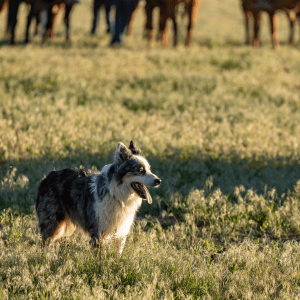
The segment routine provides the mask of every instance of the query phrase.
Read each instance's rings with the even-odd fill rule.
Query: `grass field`
[[[186,50],[183,45],[185,36],[184,21],[180,21],[180,44],[177,49],[156,44],[149,47],[142,37],[144,15],[141,7],[135,19],[133,36],[125,38],[125,46],[119,49],[108,48],[110,38],[105,34],[104,17],[97,37],[89,37],[92,1],[83,0],[74,10],[72,17],[71,43],[65,43],[63,22],[59,20],[57,37],[41,46],[39,37],[34,37],[31,46],[22,46],[26,13],[25,5],[21,7],[17,32],[17,47],[0,46],[0,299],[299,299],[300,295],[300,173],[299,162],[300,122],[300,63],[299,42],[295,47],[287,46],[289,30],[285,14],[279,14],[279,38],[282,47],[274,52],[271,46],[267,17],[263,18],[262,38],[263,46],[257,50],[244,46],[243,17],[238,0],[202,0],[192,46]],[[160,189],[152,189],[153,205],[143,204],[125,246],[123,256],[119,258],[111,244],[98,254],[80,233],[56,247],[41,249],[34,208],[37,187],[41,179],[53,169],[84,166],[98,169],[110,162],[119,140],[129,145],[131,138],[140,146],[151,163],[153,172],[163,179]],[[6,12],[0,15],[0,32],[4,33]]]

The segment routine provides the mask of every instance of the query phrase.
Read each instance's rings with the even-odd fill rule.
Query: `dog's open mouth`
[[[145,185],[142,184],[137,182],[133,182],[132,181],[131,186],[136,193],[144,200],[148,200],[146,201],[150,204],[152,203],[152,199],[150,194],[148,190]]]

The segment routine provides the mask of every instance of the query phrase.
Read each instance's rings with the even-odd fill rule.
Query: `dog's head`
[[[142,152],[136,145],[133,141],[131,141],[128,149],[122,142],[118,143],[118,146],[114,156],[114,163],[117,167],[117,171],[115,175],[118,184],[125,184],[141,198],[148,201],[149,205],[152,203],[152,199],[147,187],[158,187],[162,181],[156,175],[151,172],[149,163],[145,158]]]

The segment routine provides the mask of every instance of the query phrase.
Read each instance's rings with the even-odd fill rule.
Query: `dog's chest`
[[[95,204],[95,213],[99,223],[99,228],[101,232],[111,233],[115,232],[120,233],[117,235],[126,235],[129,231],[134,219],[136,212],[141,205],[142,201],[141,199],[135,196],[130,197],[127,201],[121,202],[115,199],[108,194],[107,194],[100,203],[98,200]]]
[[[133,222],[137,211],[141,205],[142,201],[142,199],[134,196],[134,199],[128,203],[125,203],[117,213],[116,215],[115,222],[116,235],[123,236],[127,235]]]

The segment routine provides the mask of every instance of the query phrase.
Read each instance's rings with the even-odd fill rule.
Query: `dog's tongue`
[[[132,185],[132,187],[143,200],[148,200],[146,201],[150,204],[152,203],[152,199],[150,194],[148,190],[145,185],[144,185],[140,183],[134,182],[130,185]]]

